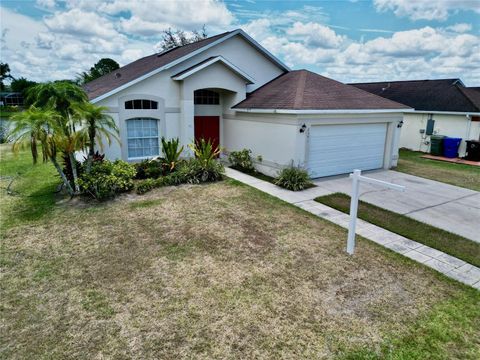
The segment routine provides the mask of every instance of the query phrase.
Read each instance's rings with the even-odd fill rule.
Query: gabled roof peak
[[[259,44],[241,29],[225,32],[196,42],[171,49],[161,53],[157,53],[144,57],[124,66],[112,73],[103,76],[84,85],[84,88],[92,102],[97,102],[109,96],[151,76],[176,65],[224,41],[237,35],[241,36],[254,47],[279,67],[285,71],[289,71],[289,68]],[[121,76],[114,76],[118,73]]]

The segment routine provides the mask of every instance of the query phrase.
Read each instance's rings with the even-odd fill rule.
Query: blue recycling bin
[[[446,157],[450,158],[454,158],[458,157],[458,149],[462,139],[458,138],[446,137],[443,141],[443,155]]]

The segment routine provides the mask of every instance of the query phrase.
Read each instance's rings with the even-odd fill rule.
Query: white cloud
[[[340,27],[328,24],[328,16],[321,7],[303,7],[282,12],[275,10],[257,12],[246,6],[238,12],[231,13],[223,2],[211,0],[193,1],[69,0],[38,0],[38,6],[48,10],[48,15],[42,20],[36,20],[2,7],[2,61],[8,61],[14,76],[24,76],[38,81],[73,77],[80,72],[86,70],[102,57],[111,57],[122,65],[154,52],[154,45],[161,39],[161,31],[170,26],[188,31],[206,24],[210,35],[237,27],[241,27],[271,52],[293,68],[306,67],[322,74],[345,82],[444,77],[461,77],[468,84],[480,83],[480,37],[472,32],[472,24],[461,23],[439,27],[427,26],[392,33],[388,29],[362,29],[371,34],[368,41],[349,39]],[[394,11],[398,16],[442,18],[472,3],[460,0],[455,8],[449,1],[433,2],[422,1],[405,5],[405,1],[375,0],[375,6],[380,11]]]
[[[472,26],[471,24],[463,23],[458,23],[447,27],[446,29],[451,31],[459,33],[463,33],[468,32],[472,30]]]
[[[234,17],[223,2],[214,0],[180,1],[161,1],[139,0],[133,2],[129,0],[113,0],[100,6],[101,11],[111,14],[118,14],[121,12],[129,12],[132,17],[123,19],[122,24],[122,29],[132,34],[147,35],[154,35],[165,29],[169,26],[182,29],[191,30],[202,27],[205,24],[210,24],[210,28],[222,28],[229,25],[234,21]]]
[[[104,18],[93,12],[86,12],[79,9],[74,9],[64,12],[55,11],[55,14],[44,19],[45,23],[52,32],[58,33],[69,34],[77,36],[94,36],[107,39],[118,36],[119,34],[114,28],[113,24],[105,18]]]
[[[395,33],[389,38],[380,37],[370,41],[366,42],[364,46],[367,51],[371,53],[387,55],[395,57],[411,57],[432,56],[436,55],[443,56],[447,56],[453,53],[467,56],[480,46],[480,41],[478,37],[468,34],[463,34],[451,33],[429,27],[424,28],[398,32]]]
[[[45,9],[53,9],[56,5],[56,0],[37,0],[36,2],[39,7]]]
[[[344,36],[337,35],[334,30],[326,26],[317,23],[309,22],[307,23],[295,22],[291,28],[287,29],[287,35],[304,39],[307,44],[314,47],[327,48],[335,48],[341,45],[345,38]]]
[[[450,14],[462,10],[472,10],[480,14],[480,1],[476,0],[374,0],[374,5],[377,10],[382,12],[387,11],[393,11],[396,16],[403,17],[408,17],[413,20],[446,20]]]
[[[271,32],[270,27],[273,25],[271,20],[267,18],[256,19],[251,21],[245,25],[242,26],[242,29],[248,33],[251,36],[258,41],[264,40],[266,37],[271,36]]]
[[[43,49],[52,49],[55,39],[55,35],[51,33],[47,32],[39,32],[36,37],[35,40],[38,48]]]
[[[310,67],[325,75],[345,82],[393,80],[421,78],[450,77],[460,77],[469,83],[480,83],[480,74],[473,70],[480,68],[480,37],[467,33],[458,33],[459,28],[438,28],[426,27],[393,33],[388,36],[384,35],[365,42],[357,42],[344,37],[337,39],[338,35],[325,30],[324,34],[330,34],[325,38],[334,40],[329,44],[337,47],[325,48],[325,42],[315,45],[310,41],[309,32],[316,27],[303,22],[286,29],[285,35],[277,33],[277,29],[271,19],[258,19],[247,24],[245,30],[260,34],[257,40],[271,52],[285,60],[286,64],[294,68]]]

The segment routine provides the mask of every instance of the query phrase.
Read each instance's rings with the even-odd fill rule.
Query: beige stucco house
[[[356,168],[365,170],[395,167],[398,156],[398,144],[404,113],[409,107],[305,70],[293,71],[240,29],[211,37],[204,40],[140,59],[85,85],[91,102],[108,107],[109,113],[116,121],[120,130],[121,144],[115,143],[105,149],[107,158],[136,161],[161,154],[160,137],[179,138],[183,146],[199,138],[209,138],[228,152],[245,148],[251,149],[254,157],[261,156],[262,160],[257,165],[263,171],[274,176],[280,168],[293,164],[306,168],[313,178],[350,172]],[[186,146],[185,157],[190,155]]]

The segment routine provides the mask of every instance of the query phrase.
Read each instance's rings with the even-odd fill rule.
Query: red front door
[[[220,125],[219,127],[220,120],[219,116],[194,116],[194,130],[195,142],[203,138],[206,140],[210,140],[215,148],[219,146],[219,141]]]

